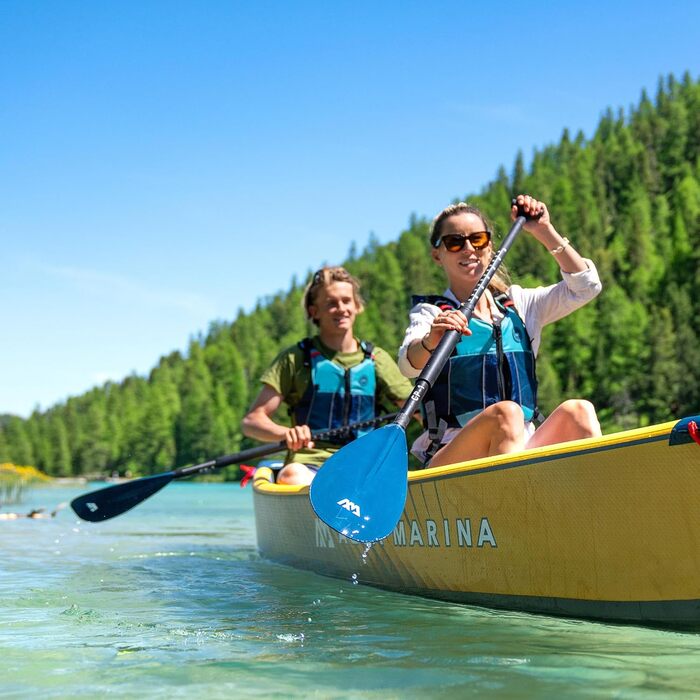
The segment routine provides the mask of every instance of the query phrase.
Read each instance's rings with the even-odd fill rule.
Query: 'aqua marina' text
[[[493,548],[497,547],[495,535],[487,517],[483,517],[477,522],[475,518],[473,527],[471,518],[458,518],[453,521],[446,519],[441,521],[429,519],[423,520],[399,521],[388,541],[399,547],[474,547],[480,548],[487,545]],[[317,519],[315,523],[315,545],[321,548],[333,548],[338,544],[345,544],[353,542],[341,534],[335,532],[324,523]],[[385,541],[379,543],[384,546]]]

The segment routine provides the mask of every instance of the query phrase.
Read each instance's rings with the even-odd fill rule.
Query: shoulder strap
[[[458,308],[459,305],[452,300],[444,296],[438,295],[412,295],[412,307],[420,303],[426,303],[434,305],[442,309],[451,308]]]
[[[504,312],[510,311],[518,317],[524,326],[524,322],[520,314],[515,306],[514,302],[507,293],[501,293],[493,297],[496,303]]]
[[[507,293],[503,292],[496,295],[494,295],[494,301],[502,308],[514,307],[514,303]]]
[[[374,344],[369,341],[362,340],[364,341],[360,341],[360,347],[363,351],[365,359],[373,359]]]
[[[298,347],[302,350],[303,354],[303,367],[311,367],[311,351],[313,344],[311,338],[307,337],[298,342]]]

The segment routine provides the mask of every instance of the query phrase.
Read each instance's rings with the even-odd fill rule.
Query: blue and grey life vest
[[[424,400],[424,408],[428,430],[435,429],[435,418],[445,420],[447,427],[463,427],[470,419],[488,406],[503,400],[511,400],[522,407],[526,422],[537,414],[537,385],[534,354],[526,327],[507,296],[501,294],[495,301],[504,316],[499,323],[491,324],[473,317],[469,324],[472,335],[462,337]],[[413,297],[413,303],[429,303],[443,308],[459,308],[458,304],[448,297]]]
[[[298,344],[304,353],[304,364],[311,369],[311,381],[300,401],[293,409],[295,425],[308,424],[313,431],[333,429],[348,425],[352,423],[370,420],[375,417],[376,372],[372,353],[373,345],[365,340],[359,344],[364,354],[363,361],[351,368],[345,369],[327,358],[314,346],[311,338],[306,338]],[[334,441],[342,445],[372,429],[369,428],[349,435],[345,438]]]

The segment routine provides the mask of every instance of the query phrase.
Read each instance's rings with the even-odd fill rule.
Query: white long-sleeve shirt
[[[508,290],[508,294],[526,327],[535,357],[539,351],[543,326],[561,319],[586,304],[600,293],[602,286],[598,273],[592,261],[585,259],[587,270],[574,273],[561,272],[563,280],[555,284],[533,288],[524,288],[518,285],[512,285]],[[442,310],[435,305],[427,303],[419,303],[411,309],[409,316],[410,322],[398,354],[398,364],[402,373],[409,378],[417,377],[421,371],[412,366],[407,356],[408,347],[415,340],[424,338],[429,331],[434,319]],[[414,443],[411,451],[423,462],[430,441],[426,430]],[[459,428],[448,428],[442,439],[443,444],[447,443],[459,432]],[[489,290],[485,294],[489,302],[492,314],[501,316]],[[526,437],[532,437],[535,427],[531,422],[526,424]],[[461,304],[451,290],[447,289],[443,296]]]
[[[542,330],[545,325],[557,321],[581,307],[598,295],[602,288],[598,273],[592,261],[585,259],[588,269],[574,273],[561,272],[563,280],[553,285],[531,288],[524,288],[518,285],[512,285],[508,290],[508,294],[528,331],[533,351],[536,357],[540,346]],[[411,309],[409,316],[410,322],[398,354],[398,364],[402,373],[409,378],[417,377],[421,370],[414,368],[407,358],[408,347],[414,340],[423,338],[429,332],[434,319],[441,311],[440,307],[427,303],[419,303]],[[493,312],[496,308],[491,293],[487,289],[486,294]],[[446,289],[444,296],[460,303],[450,289]]]

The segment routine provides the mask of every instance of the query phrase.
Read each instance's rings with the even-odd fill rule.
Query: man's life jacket
[[[472,418],[488,406],[503,400],[511,400],[522,407],[526,422],[532,420],[537,414],[537,385],[534,355],[526,327],[507,295],[499,295],[495,300],[504,317],[493,325],[472,316],[469,325],[472,335],[462,337],[433,385],[424,398],[423,407],[427,427],[433,440],[440,439],[446,427],[462,427]],[[443,308],[459,308],[459,304],[445,297],[424,296],[413,298],[413,304],[429,303]],[[438,430],[438,423],[442,423],[442,429]]]
[[[359,343],[365,358],[357,365],[348,369],[344,369],[324,356],[313,344],[309,337],[298,343],[304,354],[304,365],[309,367],[311,372],[311,381],[300,401],[293,409],[293,413],[296,425],[308,424],[313,431],[339,428],[353,423],[370,420],[375,417],[376,372],[372,353],[374,345],[365,341]],[[347,436],[331,441],[344,444],[372,429],[349,432]]]

